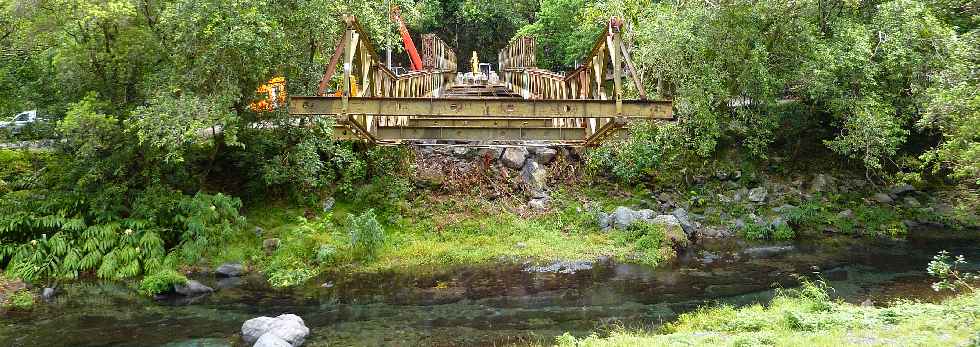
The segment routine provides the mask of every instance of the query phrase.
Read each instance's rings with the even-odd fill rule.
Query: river
[[[262,315],[299,314],[312,330],[305,346],[349,345],[360,346],[466,346],[549,343],[564,332],[583,335],[617,326],[651,328],[699,306],[719,302],[741,305],[770,300],[775,288],[796,286],[797,276],[821,274],[834,289],[834,296],[858,304],[869,299],[879,305],[900,297],[932,301],[942,298],[931,290],[924,267],[939,249],[966,255],[976,269],[980,246],[975,238],[949,237],[939,238],[911,236],[907,241],[873,240],[838,236],[786,243],[754,244],[734,240],[705,243],[680,255],[676,263],[656,268],[605,261],[576,271],[536,272],[527,264],[508,263],[440,270],[367,274],[326,273],[302,287],[283,290],[271,289],[258,273],[238,279],[219,279],[207,275],[191,276],[217,289],[214,294],[193,300],[155,301],[137,296],[129,283],[88,281],[66,284],[53,302],[40,304],[30,313],[11,312],[0,318],[0,346],[225,346],[238,344],[235,335],[245,320]]]

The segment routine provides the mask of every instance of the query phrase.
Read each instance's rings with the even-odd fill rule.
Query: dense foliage
[[[865,167],[871,174],[916,180],[923,173],[951,174],[975,185],[980,179],[977,169],[980,158],[978,79],[980,9],[971,1],[768,1],[674,2],[544,0],[536,22],[521,30],[537,38],[546,67],[569,66],[587,52],[586,33],[595,33],[609,14],[628,19],[627,40],[636,44],[632,54],[649,93],[674,100],[680,120],[678,127],[640,127],[633,138],[598,152],[597,162],[628,182],[669,167],[673,160],[688,157],[674,153],[683,150],[700,157],[709,157],[723,144],[731,144],[758,157],[765,157],[770,143],[800,133],[784,130],[794,122],[835,152]]]
[[[332,262],[342,247],[358,248],[368,258],[384,237],[379,224],[397,219],[398,204],[413,188],[405,176],[412,158],[400,149],[374,149],[330,140],[332,125],[322,120],[290,118],[284,111],[254,113],[248,108],[257,86],[273,77],[285,77],[289,94],[310,94],[316,87],[343,28],[342,16],[353,13],[378,44],[387,43],[400,50],[395,26],[388,17],[390,7],[397,4],[414,33],[437,32],[465,59],[475,50],[489,62],[515,33],[537,37],[542,68],[574,68],[612,14],[627,19],[626,39],[649,94],[674,100],[680,121],[672,125],[639,124],[631,137],[593,152],[590,165],[628,182],[641,182],[659,172],[678,172],[727,146],[763,158],[771,144],[802,133],[815,138],[828,149],[881,177],[917,180],[929,175],[954,177],[964,188],[964,201],[980,204],[975,191],[980,178],[980,103],[978,75],[980,9],[971,1],[892,0],[888,1],[731,1],[709,2],[622,0],[431,0],[353,1],[327,0],[243,1],[0,0],[0,117],[35,108],[52,119],[44,130],[58,138],[53,149],[41,152],[0,151],[0,268],[26,280],[73,278],[83,274],[120,278],[154,273],[200,259],[242,224],[240,195],[250,201],[284,197],[312,207],[336,195],[376,209],[377,215],[354,217],[349,226],[351,245],[301,244],[302,261]],[[790,238],[785,230],[758,230],[762,238]],[[296,260],[282,256],[278,268],[298,269]],[[281,279],[284,284],[311,274],[293,273]],[[660,243],[651,236],[644,241],[652,247]]]

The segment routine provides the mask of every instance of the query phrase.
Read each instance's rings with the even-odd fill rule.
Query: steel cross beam
[[[341,97],[299,97],[291,98],[289,110],[293,116],[326,116],[338,119],[337,124],[350,129],[334,129],[339,138],[359,138],[378,143],[396,143],[412,140],[526,141],[532,140],[573,145],[594,145],[623,125],[627,119],[673,120],[672,105],[667,101],[624,100],[620,107],[622,112],[618,116],[616,100],[535,100],[511,99],[350,97],[345,104]],[[601,119],[605,125],[594,131],[585,126],[569,127],[563,120]]]

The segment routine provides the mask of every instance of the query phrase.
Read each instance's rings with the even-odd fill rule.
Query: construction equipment
[[[264,97],[251,103],[249,107],[252,111],[259,112],[270,112],[275,110],[282,106],[286,106],[287,96],[285,85],[285,81],[284,77],[276,77],[271,79],[257,88],[256,93]]]
[[[391,14],[392,20],[396,22],[399,26],[399,31],[406,51],[409,55],[411,62],[411,67],[412,71],[419,71],[423,70],[423,66],[421,58],[418,53],[407,27],[401,17],[401,13],[399,7],[396,5],[392,7]]]

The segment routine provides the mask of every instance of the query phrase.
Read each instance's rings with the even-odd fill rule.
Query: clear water
[[[196,278],[218,290],[215,294],[194,300],[156,302],[136,296],[130,285],[115,283],[84,282],[65,285],[57,298],[29,313],[12,312],[0,317],[0,346],[226,346],[240,344],[236,335],[245,320],[262,315],[293,313],[302,316],[312,331],[305,346],[349,345],[440,346],[467,346],[547,343],[566,331],[581,336],[615,326],[652,327],[708,302],[747,304],[771,299],[773,288],[797,285],[796,276],[822,272],[841,298],[855,303],[870,299],[880,304],[899,297],[938,300],[923,269],[937,251],[943,249],[978,260],[980,245],[975,239],[912,239],[908,241],[874,241],[849,238],[837,238],[774,245],[793,247],[776,253],[757,248],[768,246],[731,241],[707,244],[681,255],[679,262],[659,268],[607,262],[573,273],[529,273],[522,264],[503,264],[412,273],[352,274],[327,274],[305,286],[287,290],[273,290],[257,275],[229,281],[202,275]]]

